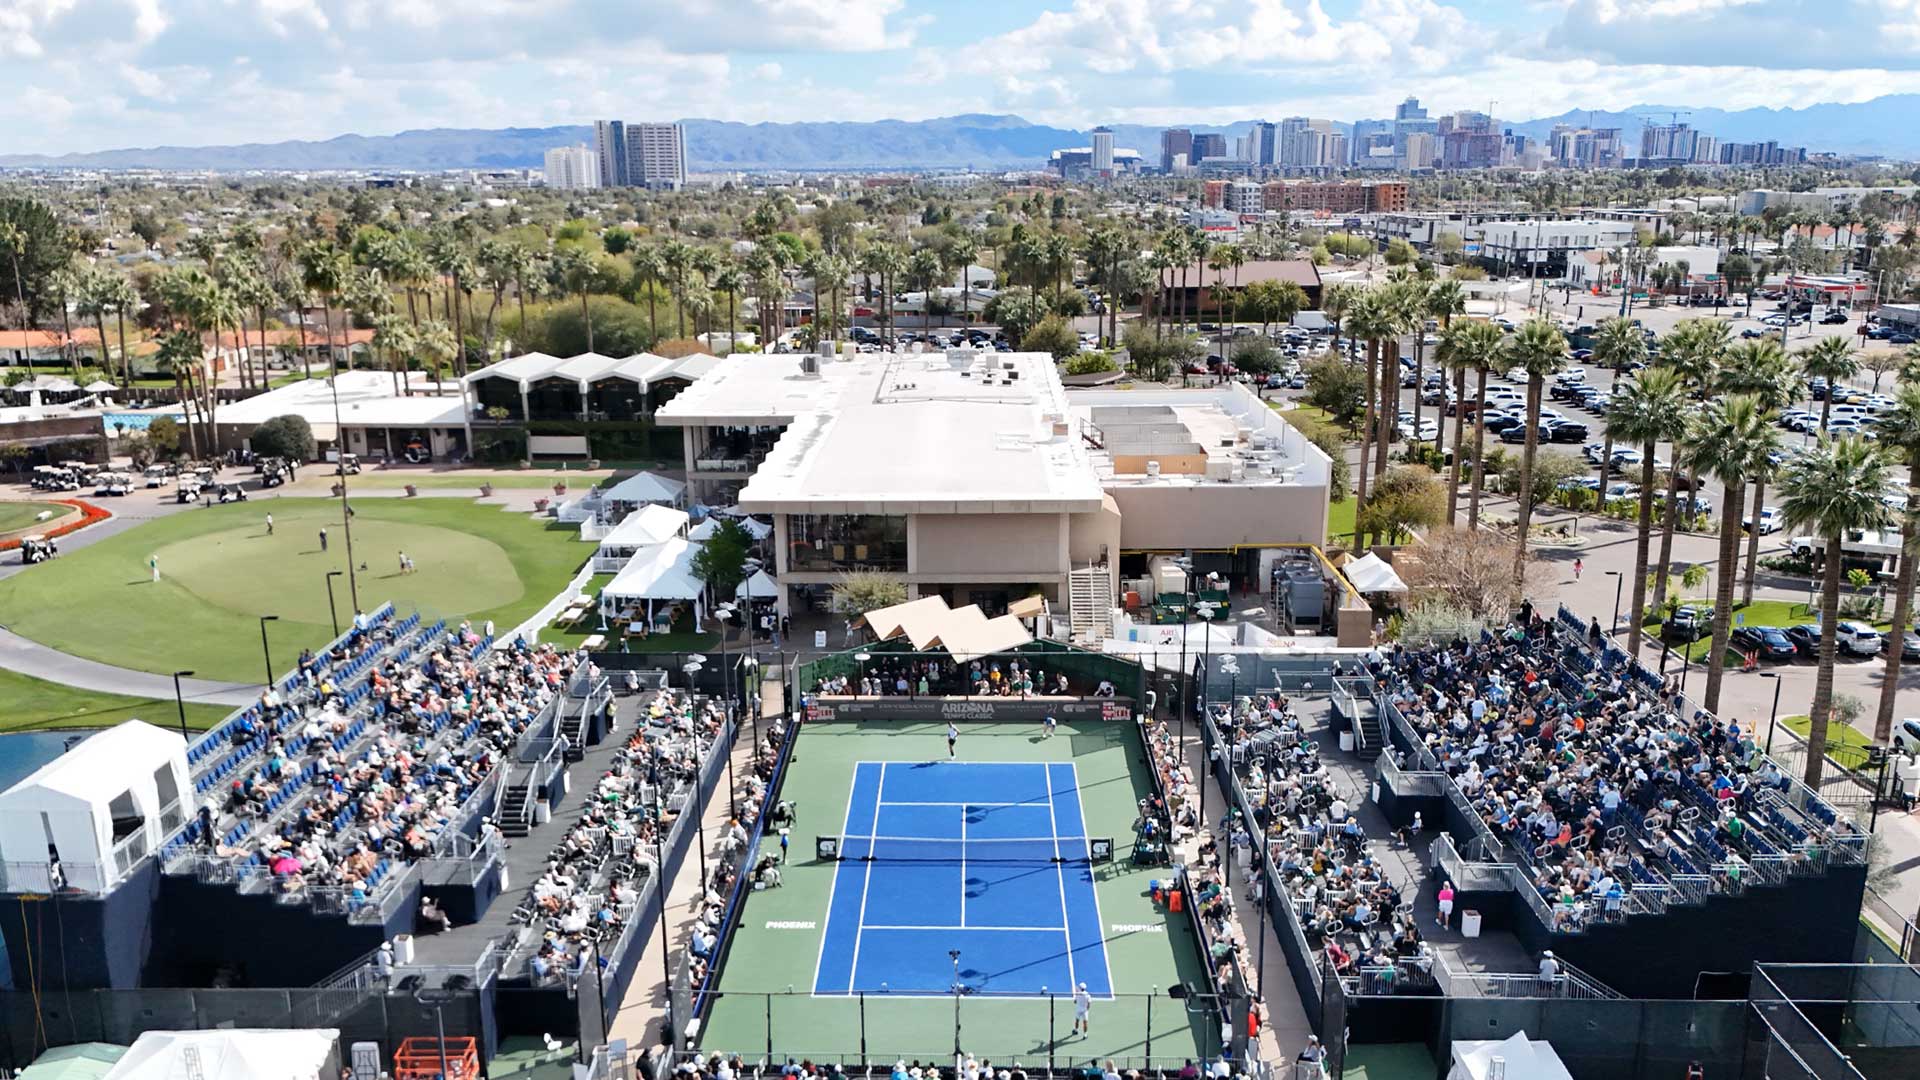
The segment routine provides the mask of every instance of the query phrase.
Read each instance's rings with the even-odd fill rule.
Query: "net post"
[[[860,991],[858,995],[859,1026],[860,1030],[860,1059],[863,1070],[868,1067],[865,1001],[865,991]]]
[[[1152,1015],[1154,999],[1157,994],[1157,987],[1151,987],[1146,1002],[1146,1024],[1145,1047],[1146,1063],[1148,1070],[1152,1070]]]
[[[1050,1073],[1055,1069],[1055,1049],[1057,1045],[1056,1016],[1057,999],[1055,995],[1047,993],[1049,1020],[1048,1067]]]
[[[769,991],[764,997],[766,1043],[765,1052],[770,1063],[773,1058],[773,1036],[772,1013],[771,1005],[773,994]]]

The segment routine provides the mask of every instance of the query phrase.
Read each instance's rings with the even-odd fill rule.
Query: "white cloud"
[[[779,79],[782,74],[782,66],[775,62],[767,62],[757,65],[752,72],[752,76],[758,81],[771,81]]]

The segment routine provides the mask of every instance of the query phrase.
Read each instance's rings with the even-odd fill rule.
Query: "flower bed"
[[[50,539],[63,536],[111,517],[111,513],[103,508],[79,499],[54,499],[49,501],[75,508],[80,512],[78,517],[68,517],[39,534]],[[20,538],[0,540],[0,551],[14,550],[20,546]]]

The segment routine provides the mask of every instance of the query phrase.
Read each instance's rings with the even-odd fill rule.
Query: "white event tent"
[[[600,607],[603,614],[610,616],[627,607],[642,608],[652,623],[656,603],[682,601],[692,603],[696,618],[704,618],[705,583],[694,574],[691,563],[701,546],[682,538],[676,537],[663,543],[640,549],[621,571],[600,593]]]
[[[689,517],[686,511],[659,504],[647,504],[623,519],[600,539],[596,554],[597,559],[625,560],[633,557],[645,548],[685,535]]]
[[[105,1076],[103,1080],[332,1080],[338,1069],[338,1029],[224,1029],[185,1031],[149,1031],[142,1034]]]
[[[102,894],[114,888],[145,855],[157,849],[168,834],[184,823],[192,808],[192,784],[186,760],[186,741],[177,733],[133,719],[92,735],[0,794],[0,858],[6,862],[6,890],[17,893],[50,892],[64,888]]]

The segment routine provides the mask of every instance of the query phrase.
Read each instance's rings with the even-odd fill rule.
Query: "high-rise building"
[[[1192,154],[1189,160],[1191,164],[1197,165],[1209,158],[1225,158],[1228,154],[1226,136],[1222,133],[1199,133],[1192,136],[1193,140]]]
[[[1350,156],[1349,141],[1347,135],[1335,129],[1326,136],[1323,165],[1332,168],[1345,168],[1351,160]]]
[[[1112,174],[1114,165],[1114,137],[1111,129],[1104,126],[1093,128],[1091,134],[1092,168],[1096,175],[1107,176]]]
[[[1395,121],[1424,120],[1428,118],[1427,111],[1420,104],[1416,97],[1410,96],[1396,108]]]
[[[629,173],[629,156],[625,123],[619,121],[596,121],[594,127],[594,149],[599,187],[621,187],[630,186]]]
[[[1265,210],[1262,185],[1249,180],[1237,180],[1228,185],[1224,194],[1225,208],[1231,212],[1245,214],[1256,214]]]
[[[1276,125],[1263,120],[1254,122],[1248,137],[1248,152],[1246,160],[1258,165],[1273,166],[1280,163],[1280,158]]]
[[[1194,151],[1195,137],[1189,128],[1164,129],[1161,135],[1161,170],[1170,174],[1175,169],[1175,157],[1184,157],[1189,164],[1196,160]]]
[[[1642,129],[1639,160],[1642,165],[1660,165],[1692,162],[1696,155],[1698,134],[1689,124],[1675,122],[1667,125],[1649,124]]]
[[[1454,113],[1440,120],[1436,131],[1440,144],[1438,165],[1450,169],[1473,169],[1495,167],[1501,162],[1503,142],[1492,117],[1485,113],[1468,110]]]
[[[1403,167],[1409,170],[1417,170],[1433,168],[1437,159],[1438,149],[1436,136],[1432,133],[1420,131],[1405,132],[1404,150],[1402,154]]]
[[[552,148],[546,151],[544,161],[544,174],[546,186],[558,189],[590,189],[599,187],[599,168],[594,150],[583,144],[573,146]]]
[[[1573,168],[1606,168],[1619,167],[1623,161],[1623,149],[1618,128],[1576,128],[1569,125],[1555,125],[1549,137],[1548,158],[1558,165]]]
[[[1329,138],[1334,132],[1331,121],[1304,117],[1289,117],[1282,121],[1279,128],[1279,149],[1275,163],[1284,168],[1323,168],[1329,164]]]
[[[677,123],[629,122],[626,126],[626,138],[629,157],[629,184],[659,190],[677,190],[685,185],[687,172],[683,126]]]

